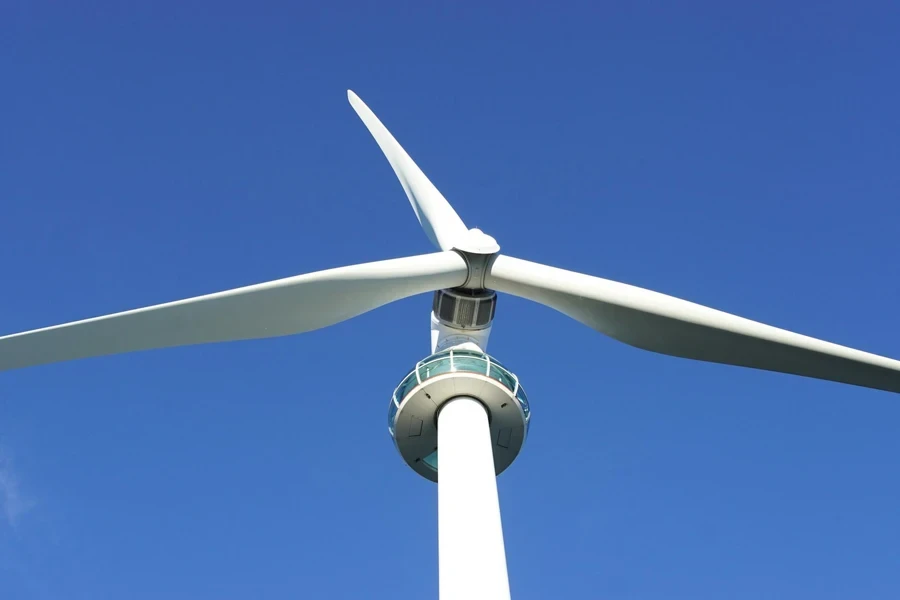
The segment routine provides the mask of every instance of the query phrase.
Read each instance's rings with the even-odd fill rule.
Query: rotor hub
[[[454,248],[467,253],[489,255],[495,254],[499,252],[500,248],[496,240],[491,236],[486,234],[478,228],[471,228],[454,245]]]
[[[466,262],[468,267],[468,273],[466,281],[459,287],[471,289],[484,289],[485,278],[494,259],[498,255],[500,248],[495,239],[476,228],[472,228],[454,245],[453,250],[460,254]]]

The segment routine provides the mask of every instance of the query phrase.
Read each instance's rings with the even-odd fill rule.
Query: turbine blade
[[[652,291],[608,280],[501,255],[496,258],[486,279],[485,286],[549,306],[613,338],[636,347],[668,355],[792,374],[900,393],[900,361],[853,349],[767,325]]]
[[[348,100],[380,147],[396,174],[425,233],[435,246],[441,250],[450,250],[467,234],[467,228],[461,219],[448,202],[405,151],[377,117],[353,91],[348,90]]]
[[[0,337],[0,371],[62,361],[149,349],[217,342],[282,336],[310,331],[338,323],[386,304],[409,296],[464,284],[468,269],[463,258],[454,252],[441,252],[325,270],[192,298]]]

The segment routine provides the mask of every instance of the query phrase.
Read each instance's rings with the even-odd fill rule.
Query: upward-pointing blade
[[[410,157],[376,116],[353,91],[348,90],[348,100],[380,147],[396,174],[425,233],[436,247],[441,250],[450,250],[467,234],[467,228],[459,216],[443,196]]]
[[[900,361],[849,348],[770,326],[652,291],[612,281],[505,256],[497,256],[486,279],[486,287],[526,298],[551,307],[615,339],[640,348],[674,356],[786,373],[900,393]]]
[[[455,252],[441,252],[325,270],[197,297],[11,335],[0,337],[0,371],[62,361],[149,349],[246,339],[277,337],[309,331],[337,323],[405,297],[463,284],[467,276],[466,261]]]

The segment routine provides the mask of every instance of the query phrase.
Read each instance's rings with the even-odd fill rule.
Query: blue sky
[[[431,251],[390,168],[345,98],[352,87],[386,124],[467,222],[495,236],[505,253],[646,287],[864,350],[899,358],[900,154],[900,11],[895,3],[629,3],[627,7],[594,3],[441,3],[291,4],[13,2],[0,6],[0,333],[13,332],[336,266]],[[114,356],[0,374],[0,599],[346,598],[437,597],[437,488],[402,465],[385,428],[388,399],[399,378],[428,351],[429,297],[421,295],[305,336]],[[520,458],[498,479],[513,598],[644,598],[896,598],[900,592],[900,398],[889,393],[659,356],[624,346],[539,305],[503,296],[489,350],[521,376],[533,404],[532,430]]]

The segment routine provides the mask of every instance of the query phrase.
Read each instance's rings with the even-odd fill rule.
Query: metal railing
[[[530,409],[526,395],[520,384],[518,377],[501,364],[486,354],[470,350],[457,350],[451,349],[434,354],[419,362],[413,370],[408,373],[394,391],[389,412],[389,427],[393,436],[393,421],[399,406],[415,387],[432,378],[443,374],[464,372],[484,375],[498,381],[514,394],[522,406],[527,423],[530,416]]]

